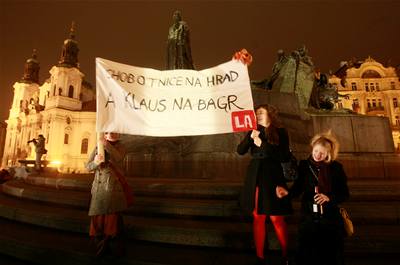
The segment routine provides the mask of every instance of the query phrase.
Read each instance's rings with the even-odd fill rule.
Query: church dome
[[[382,77],[377,71],[369,69],[369,70],[364,71],[362,75],[362,78],[382,78]]]
[[[78,60],[78,51],[79,53],[78,43],[75,39],[75,34],[74,23],[72,23],[70,34],[69,38],[65,40],[62,47],[62,51],[58,66],[67,67],[79,67]]]
[[[21,82],[26,83],[39,83],[39,71],[40,69],[39,62],[37,59],[36,49],[34,49],[32,54],[31,58],[27,59],[25,63],[24,70],[24,74],[21,80]]]

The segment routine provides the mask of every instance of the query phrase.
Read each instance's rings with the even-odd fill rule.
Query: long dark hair
[[[267,104],[263,104],[256,107],[255,110],[256,111],[261,108],[266,110],[267,112],[268,117],[270,121],[270,125],[269,126],[265,128],[265,133],[267,140],[268,143],[275,145],[279,145],[279,139],[278,128],[282,128],[283,127],[282,123],[278,117],[278,109],[275,107],[271,105]]]

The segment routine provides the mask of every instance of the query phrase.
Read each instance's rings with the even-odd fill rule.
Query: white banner
[[[170,136],[201,135],[225,133],[249,130],[256,127],[253,103],[247,66],[240,62],[233,60],[215,67],[201,71],[187,70],[176,70],[160,71],[152,69],[136,67],[114,62],[100,58],[96,58],[97,119],[97,132],[116,132],[135,135],[158,136]]]

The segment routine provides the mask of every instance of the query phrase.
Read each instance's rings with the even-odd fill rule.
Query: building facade
[[[360,114],[378,116],[388,117],[391,125],[393,138],[396,150],[400,153],[400,86],[399,77],[396,72],[396,69],[392,67],[386,67],[369,57],[361,62],[345,62],[339,70],[335,74],[330,77],[329,82],[336,87],[341,95],[347,95],[347,98],[340,98],[337,107],[350,109]]]
[[[84,81],[84,74],[79,70],[78,55],[79,49],[75,36],[74,29],[72,26],[69,38],[64,41],[59,62],[49,70],[50,76],[43,84],[39,84],[39,64],[35,50],[31,58],[26,61],[22,79],[14,84],[14,96],[7,124],[7,129],[2,163],[2,167],[19,165],[18,160],[23,159],[35,159],[34,145],[26,143],[41,134],[46,138],[46,147],[48,151],[44,158],[64,172],[85,172],[84,166],[89,154],[96,144],[95,119],[96,104],[95,99],[95,90],[90,84]]]
[[[0,161],[2,161],[2,159],[4,151],[4,145],[6,136],[6,132],[7,124],[5,122],[1,121],[0,122]]]

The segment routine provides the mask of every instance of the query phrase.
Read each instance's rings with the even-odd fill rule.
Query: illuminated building
[[[349,95],[348,99],[341,97],[338,103],[338,108],[345,108],[350,109],[360,114],[376,116],[381,116],[388,117],[391,125],[394,142],[396,150],[400,152],[400,87],[399,78],[394,67],[386,67],[369,57],[365,61],[359,62],[344,62],[340,69],[336,73],[330,77],[329,82],[336,87],[341,95]]]
[[[79,48],[75,37],[74,30],[72,26],[69,38],[64,41],[59,62],[50,69],[50,77],[43,84],[39,85],[39,64],[35,49],[31,58],[26,61],[23,78],[14,84],[14,96],[7,123],[7,129],[2,166],[9,166],[18,165],[18,159],[35,159],[34,145],[26,143],[41,134],[46,138],[46,147],[48,151],[44,158],[49,161],[54,161],[63,172],[84,172],[84,166],[89,154],[96,144],[95,121],[96,108],[94,88],[84,80],[84,74],[79,70],[78,56]]]

